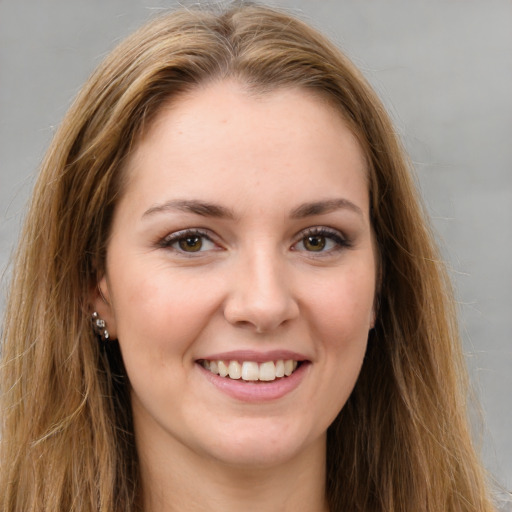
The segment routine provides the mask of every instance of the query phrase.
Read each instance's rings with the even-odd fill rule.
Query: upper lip
[[[286,350],[280,350],[279,349],[270,351],[260,352],[252,350],[241,350],[224,352],[212,354],[198,359],[199,360],[207,360],[212,361],[212,360],[235,361],[250,361],[260,363],[271,361],[284,360],[306,361],[310,359],[303,354],[297,352]]]

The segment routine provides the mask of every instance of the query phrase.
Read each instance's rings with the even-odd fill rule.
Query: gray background
[[[274,4],[290,7],[332,37],[366,74],[386,104],[415,165],[419,183],[451,270],[460,304],[462,332],[473,384],[482,404],[485,420],[483,450],[487,466],[508,489],[512,488],[512,165],[512,2],[503,0],[357,1],[276,0]],[[81,84],[113,45],[156,11],[174,4],[162,1],[110,0],[0,0],[0,272],[6,268],[39,163],[55,129]]]

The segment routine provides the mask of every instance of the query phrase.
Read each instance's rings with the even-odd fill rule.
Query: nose
[[[232,284],[224,306],[224,315],[227,321],[235,326],[252,329],[257,333],[269,333],[299,316],[299,305],[292,291],[292,280],[286,268],[286,263],[281,261],[278,256],[272,255],[265,251],[260,251],[248,258],[242,258],[235,272],[231,276]]]

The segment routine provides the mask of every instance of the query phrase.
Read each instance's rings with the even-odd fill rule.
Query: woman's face
[[[107,272],[99,285],[109,305],[96,298],[95,304],[119,342],[131,386],[132,405],[138,446],[157,454],[175,453],[238,465],[267,466],[325,450],[326,430],[346,402],[358,377],[372,323],[376,273],[376,254],[369,215],[369,198],[364,158],[359,145],[335,109],[307,90],[281,89],[256,97],[234,82],[221,82],[195,89],[162,110],[127,163],[128,184],[116,210],[107,255]]]

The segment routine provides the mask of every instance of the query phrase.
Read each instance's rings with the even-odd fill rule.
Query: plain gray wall
[[[332,37],[367,75],[388,108],[415,165],[419,182],[452,272],[460,304],[462,333],[473,383],[481,399],[486,420],[484,453],[487,466],[507,488],[512,489],[512,106],[512,1],[484,0],[377,1],[277,0],[274,4],[291,8]],[[0,271],[6,267],[38,165],[55,129],[81,84],[113,45],[156,11],[174,4],[162,1],[106,0],[0,0]]]

